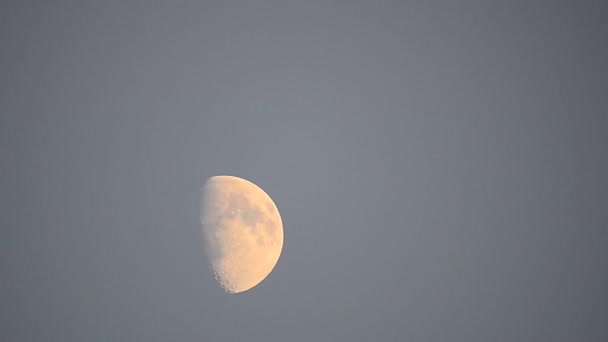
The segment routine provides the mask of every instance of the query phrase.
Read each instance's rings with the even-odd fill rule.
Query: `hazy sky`
[[[0,6],[1,71],[0,98],[0,341],[608,341],[608,152],[608,10],[603,1],[276,1],[4,1]],[[206,178],[220,174],[240,176],[258,184],[273,198],[282,214],[285,231],[284,251],[271,276],[254,289],[238,295],[223,294],[205,263],[198,224],[199,192]]]

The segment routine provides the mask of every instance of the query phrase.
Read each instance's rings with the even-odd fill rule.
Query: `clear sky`
[[[608,10],[603,1],[276,1],[4,1],[0,6],[0,167],[0,341],[608,341],[608,228]],[[239,176],[258,184],[273,198],[282,215],[286,238],[282,255],[270,277],[252,290],[236,295],[223,294],[205,263],[198,220],[200,188],[208,177],[220,174]]]

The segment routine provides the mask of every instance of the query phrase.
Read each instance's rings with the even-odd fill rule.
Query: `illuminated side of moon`
[[[232,176],[214,176],[207,180],[202,190],[201,197],[201,223],[204,249],[216,279],[224,290],[229,293],[239,293],[250,289],[262,282],[271,272],[277,263],[281,253],[283,244],[283,229],[281,217],[275,204],[269,196],[260,187],[244,179]]]

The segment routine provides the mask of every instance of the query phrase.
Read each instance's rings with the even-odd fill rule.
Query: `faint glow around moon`
[[[200,215],[203,239],[203,246],[216,280],[227,293],[239,293],[250,289],[264,280],[271,272],[277,263],[281,253],[283,244],[283,229],[281,217],[275,204],[269,196],[259,187],[253,183],[244,179],[232,176],[214,176],[207,180],[201,192],[201,208]]]

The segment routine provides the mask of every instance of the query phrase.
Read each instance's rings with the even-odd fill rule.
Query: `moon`
[[[254,183],[239,177],[221,175],[209,178],[205,183],[201,191],[200,221],[202,229],[203,247],[216,280],[225,292],[234,294],[249,290],[259,284],[269,275],[276,265],[282,251],[283,243],[283,225],[278,209],[273,201],[267,193]]]

